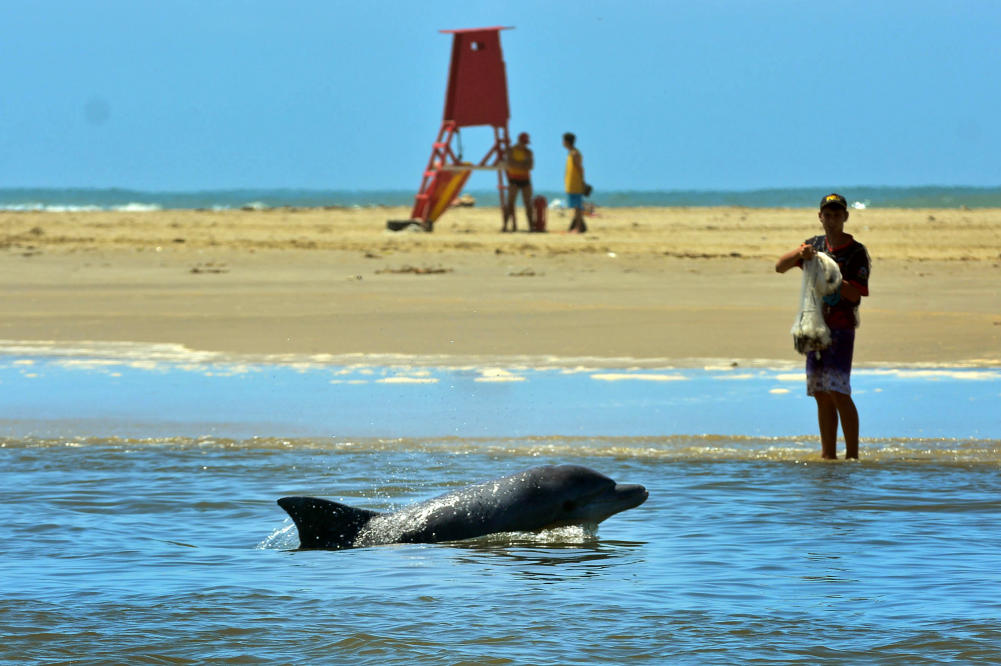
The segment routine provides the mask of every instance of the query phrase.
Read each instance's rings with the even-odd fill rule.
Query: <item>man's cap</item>
[[[847,210],[848,205],[846,199],[841,195],[836,193],[832,193],[825,196],[820,203],[820,209],[823,210],[826,206],[835,205]]]
[[[518,141],[521,143],[530,143],[529,135],[527,132],[523,132],[518,135]]]

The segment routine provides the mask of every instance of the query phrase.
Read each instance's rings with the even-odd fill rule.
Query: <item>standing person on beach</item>
[[[530,140],[529,134],[523,132],[519,134],[517,143],[509,148],[506,155],[506,170],[509,184],[507,201],[504,213],[502,232],[508,232],[508,223],[510,219],[512,232],[517,231],[515,211],[516,205],[517,191],[521,191],[525,208],[529,231],[535,228],[531,203],[532,196],[531,171],[534,165],[533,153],[528,147]]]
[[[584,172],[581,152],[575,148],[575,134],[567,132],[563,136],[563,145],[568,151],[565,172],[565,188],[568,198],[568,204],[574,211],[574,216],[568,231],[582,233],[586,232],[587,228],[583,218],[583,197],[585,190]]]
[[[847,459],[858,459],[859,415],[851,396],[850,377],[856,328],[859,322],[858,309],[861,298],[869,295],[868,284],[871,262],[866,248],[842,229],[849,216],[846,198],[833,192],[822,199],[818,216],[825,233],[808,239],[798,247],[782,255],[775,264],[775,271],[782,273],[811,259],[819,252],[825,252],[837,262],[842,276],[841,288],[824,298],[823,317],[831,332],[832,344],[818,355],[809,352],[806,357],[807,393],[816,400],[823,459],[836,459],[837,430],[839,417],[845,442]]]

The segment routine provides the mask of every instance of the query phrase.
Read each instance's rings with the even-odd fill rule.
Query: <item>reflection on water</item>
[[[456,558],[458,562],[474,565],[483,563],[488,558],[500,561],[495,565],[511,569],[518,578],[555,581],[585,578],[599,578],[613,568],[636,564],[637,550],[644,546],[643,542],[607,541],[598,541],[595,536],[593,541],[588,543],[539,543],[526,539],[512,542],[508,544],[467,542],[450,544],[462,551],[472,551],[469,556]]]

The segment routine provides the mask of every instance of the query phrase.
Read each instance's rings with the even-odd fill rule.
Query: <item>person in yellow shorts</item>
[[[534,165],[533,153],[528,147],[530,140],[529,134],[523,132],[519,134],[517,143],[508,149],[506,157],[508,184],[509,182],[508,195],[504,213],[502,232],[508,232],[508,224],[510,220],[512,232],[517,231],[516,217],[515,213],[517,193],[520,189],[523,198],[529,230],[534,229],[533,212],[531,205],[532,194],[531,171]]]
[[[567,132],[563,136],[563,145],[568,151],[565,173],[565,188],[568,198],[568,206],[574,210],[574,216],[568,231],[574,233],[585,233],[587,228],[583,218],[583,198],[586,187],[584,177],[581,152],[575,148],[575,134]]]

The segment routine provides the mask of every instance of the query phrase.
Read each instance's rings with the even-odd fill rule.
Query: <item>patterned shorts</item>
[[[818,359],[816,351],[808,353],[806,359],[807,395],[812,396],[817,392],[834,392],[851,395],[850,377],[852,364],[855,333],[855,328],[831,329],[832,341],[831,346],[821,352]]]

